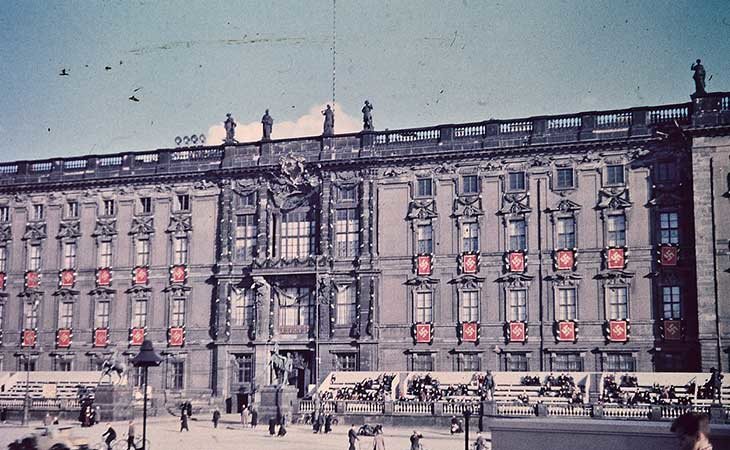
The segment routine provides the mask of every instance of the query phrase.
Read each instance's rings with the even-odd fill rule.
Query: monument
[[[128,420],[134,417],[134,408],[132,402],[132,389],[127,383],[127,374],[126,366],[120,359],[116,351],[105,359],[102,365],[100,380],[95,390],[94,402],[99,408],[100,417],[96,420],[105,421],[111,421]],[[116,382],[113,382],[113,372],[117,375]],[[109,378],[108,383],[103,383],[105,376]]]
[[[260,419],[263,423],[267,423],[270,419],[274,419],[277,423],[281,423],[282,418],[286,416],[286,423],[290,423],[294,412],[294,406],[296,403],[298,391],[296,387],[289,384],[289,378],[293,369],[293,361],[290,354],[282,355],[279,349],[278,343],[275,343],[269,364],[274,373],[274,377],[273,384],[268,385],[261,388],[261,402],[259,410],[259,414]]]

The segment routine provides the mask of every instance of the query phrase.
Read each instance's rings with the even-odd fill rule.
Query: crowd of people
[[[332,400],[345,400],[368,401],[383,401],[390,397],[392,390],[392,384],[396,374],[382,374],[376,378],[366,378],[361,381],[357,382],[352,386],[338,388],[334,393],[330,390],[325,391],[320,394],[321,401]],[[337,380],[334,373],[331,379],[331,384]]]
[[[652,404],[671,404],[688,405],[692,404],[692,394],[695,389],[695,382],[690,382],[686,385],[683,393],[678,393],[676,386],[670,385],[662,385],[655,383],[650,387],[642,389],[639,385],[636,376],[624,375],[617,381],[613,375],[607,375],[604,379],[603,391],[601,395],[601,402],[608,403],[617,403],[623,405]]]

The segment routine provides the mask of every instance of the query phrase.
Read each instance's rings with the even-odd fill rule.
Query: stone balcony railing
[[[730,125],[730,92],[717,92],[686,103],[559,115],[436,126],[432,127],[344,134],[328,137],[321,136],[228,145],[204,146],[83,157],[61,158],[37,161],[0,162],[0,188],[62,182],[107,182],[114,178],[136,178],[154,176],[198,176],[211,171],[247,170],[279,164],[279,157],[292,153],[302,156],[308,161],[324,165],[356,160],[376,162],[385,158],[406,158],[416,155],[497,150],[516,147],[588,142],[654,136],[657,128],[666,127],[698,128]]]

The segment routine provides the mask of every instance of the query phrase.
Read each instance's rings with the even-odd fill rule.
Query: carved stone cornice
[[[92,234],[93,237],[110,238],[117,234],[116,224],[117,222],[115,218],[109,219],[97,219],[95,228]]]
[[[485,213],[482,209],[482,200],[480,196],[473,196],[471,197],[457,197],[454,201],[453,207],[454,211],[453,214],[454,217],[477,217],[482,215]]]
[[[449,284],[458,285],[462,289],[480,289],[480,283],[484,283],[485,278],[472,275],[466,274],[453,279],[448,282]]]
[[[42,222],[32,222],[27,224],[26,225],[26,230],[24,234],[22,239],[25,240],[38,241],[47,238],[46,227],[46,223]]]
[[[59,239],[75,239],[81,237],[80,226],[80,221],[64,221],[60,223],[58,235],[56,237]]]
[[[436,211],[436,203],[434,199],[426,199],[422,200],[412,200],[409,204],[406,218],[412,220],[414,219],[425,220],[431,219],[439,217]]]
[[[529,193],[504,193],[502,201],[502,207],[499,212],[500,215],[518,215],[532,212],[529,206]]]
[[[188,214],[175,214],[171,215],[169,224],[166,230],[169,233],[183,233],[192,231],[192,216]]]
[[[131,224],[129,234],[132,235],[149,235],[154,234],[154,220],[153,216],[133,216]]]
[[[630,208],[633,204],[629,199],[629,189],[625,188],[603,188],[599,190],[599,200],[597,206],[598,209],[609,209],[618,210]]]
[[[508,273],[496,279],[495,281],[500,283],[504,283],[511,287],[523,287],[527,286],[534,276],[529,275],[522,273]]]
[[[553,208],[546,209],[546,213],[557,213],[572,214],[581,209],[581,205],[578,204],[568,199],[564,199],[559,201],[557,205]]]

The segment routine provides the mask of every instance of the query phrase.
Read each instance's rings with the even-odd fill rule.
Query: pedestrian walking
[[[180,418],[180,432],[184,431],[182,430],[189,431],[188,424],[188,418],[187,414],[183,413]]]
[[[373,450],[386,450],[384,438],[382,429],[378,426],[376,426],[375,433],[373,441]]]
[[[116,431],[114,430],[110,423],[107,423],[107,429],[102,435],[102,436],[107,447],[107,450],[111,450],[112,449],[112,445],[111,445],[114,441],[116,439],[117,435]]]
[[[131,420],[129,422],[128,429],[127,446],[127,450],[129,450],[132,448],[137,449],[135,441],[135,427],[134,422],[135,421]]]
[[[248,427],[250,423],[250,418],[248,406],[244,406],[241,412],[241,423],[244,428]]]
[[[356,443],[359,439],[356,429],[354,424],[351,424],[351,428],[348,432],[348,441],[349,445],[348,450],[357,450],[356,445]]]
[[[7,419],[7,409],[6,407],[2,407],[0,410],[0,422],[4,423],[2,424],[6,423]]]
[[[286,427],[287,420],[285,415],[282,415],[280,421],[280,426],[277,435],[278,437],[282,437],[286,435],[287,432]]]
[[[220,418],[221,414],[218,408],[216,408],[213,413],[212,418],[214,428],[217,428]]]
[[[270,418],[268,423],[269,429],[269,433],[272,437],[273,436],[276,434],[276,421],[273,417],[271,418]]]
[[[250,409],[251,415],[251,426],[254,430],[256,428],[258,421],[258,411],[255,405],[252,405]]]
[[[420,441],[423,437],[423,435],[422,435],[415,430],[414,430],[412,435],[410,437],[410,450],[422,450],[422,445],[421,447]]]
[[[331,414],[327,414],[324,425],[324,433],[327,434],[332,431],[332,416]]]

